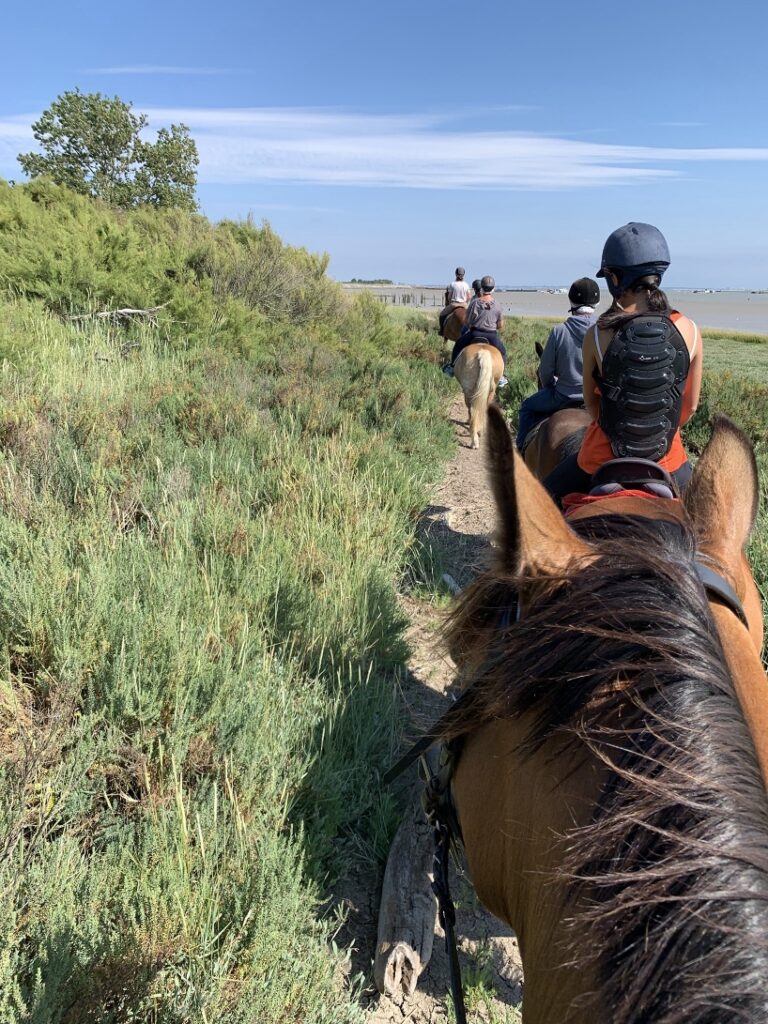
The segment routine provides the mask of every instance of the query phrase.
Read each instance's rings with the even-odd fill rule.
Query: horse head
[[[483,902],[518,932],[525,975],[524,1024],[610,1024],[706,1024],[768,1020],[768,682],[760,660],[760,601],[744,555],[757,507],[757,478],[750,444],[732,423],[720,419],[696,468],[684,503],[627,497],[587,506],[567,522],[515,451],[502,414],[492,407],[488,425],[491,483],[498,511],[498,544],[494,564],[464,593],[448,624],[451,648],[472,694],[451,729],[463,742],[454,781],[455,800],[473,881]],[[740,596],[747,624],[714,594],[706,593],[696,569],[697,560],[712,566]]]

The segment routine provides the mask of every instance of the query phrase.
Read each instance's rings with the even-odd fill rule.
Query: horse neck
[[[566,585],[530,607],[500,640],[497,618],[515,583],[492,573],[468,599],[465,629],[487,639],[485,670],[469,729],[484,725],[465,770],[478,780],[473,793],[457,788],[459,815],[467,837],[469,864],[493,898],[492,909],[509,919],[510,908],[524,921],[526,956],[553,945],[548,934],[538,943],[547,917],[570,924],[571,951],[558,961],[564,971],[584,972],[591,979],[594,1007],[578,999],[553,1017],[544,1005],[534,1024],[593,1018],[613,1024],[704,1024],[768,1020],[768,800],[764,778],[768,756],[768,685],[756,648],[730,608],[711,602],[711,619],[693,564],[694,540],[678,504],[615,498],[603,523],[583,522],[579,531],[592,540],[603,555],[571,577]],[[532,736],[546,763],[559,764],[563,735],[593,761],[587,771],[537,789],[541,773],[522,752],[532,739],[518,735],[524,723],[532,723]],[[546,844],[563,854],[560,863],[525,864],[517,847]],[[480,740],[504,724],[508,729],[489,757]],[[545,817],[553,801],[565,818],[560,829]],[[581,811],[574,814],[574,780],[582,790]],[[552,889],[536,887],[535,873],[548,876]],[[517,763],[502,773],[498,766],[511,756]],[[672,522],[647,522],[656,511]],[[525,804],[518,795],[529,788],[533,797]],[[505,659],[492,656],[506,642]],[[583,511],[580,520],[601,514]]]
[[[768,679],[763,668],[757,648],[745,640],[744,629],[736,619],[732,611],[719,603],[711,602],[710,606],[721,642],[731,678],[752,739],[765,786],[768,793]]]

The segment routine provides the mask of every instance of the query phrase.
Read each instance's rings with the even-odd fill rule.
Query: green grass
[[[325,910],[335,875],[355,863],[380,864],[396,822],[396,809],[378,781],[398,742],[398,681],[407,653],[395,587],[405,583],[441,607],[440,552],[419,535],[419,518],[453,444],[443,405],[455,386],[438,372],[441,346],[431,316],[412,309],[386,309],[366,294],[348,304],[324,273],[325,259],[283,245],[266,226],[210,223],[190,214],[118,213],[47,184],[0,186],[0,881],[4,912],[0,933],[0,1023],[83,1024],[222,1022],[226,1024],[343,1024],[361,1020],[354,979],[346,990],[337,981],[345,952],[333,944],[338,921]],[[746,426],[766,466],[765,379],[718,367],[708,370],[702,409],[686,435],[693,450],[705,441],[708,417],[722,409]],[[510,318],[507,325],[511,406],[533,387],[533,340],[545,340],[549,323]],[[163,306],[157,327],[67,320],[69,313],[126,306]],[[766,504],[751,551],[760,585],[768,590]],[[478,1007],[490,988],[487,966],[478,961],[469,990]],[[759,345],[724,341],[723,354]]]
[[[0,937],[0,1021],[180,1021],[339,1022],[358,1020],[357,1004],[335,981],[331,922],[318,912],[336,872],[354,860],[381,861],[395,822],[395,809],[377,779],[396,746],[396,681],[406,655],[394,586],[409,567],[418,516],[452,439],[440,415],[445,383],[423,359],[421,334],[398,327],[363,298],[346,314],[345,327],[324,346],[282,344],[254,359],[211,345],[182,349],[158,331],[133,331],[137,346],[126,350],[113,329],[66,325],[34,303],[16,301],[0,306],[0,437],[0,620],[2,627],[0,702],[0,884],[5,910]]]

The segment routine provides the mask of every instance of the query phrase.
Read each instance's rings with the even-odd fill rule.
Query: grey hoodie
[[[595,323],[597,318],[594,314],[571,315],[564,323],[556,325],[551,331],[541,358],[539,371],[542,387],[554,386],[556,391],[571,399],[579,399],[583,393],[583,363],[582,346],[584,337],[588,329]]]

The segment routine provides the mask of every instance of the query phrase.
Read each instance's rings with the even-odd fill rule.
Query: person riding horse
[[[570,314],[564,322],[552,328],[540,359],[539,372],[539,390],[521,403],[516,444],[518,450],[522,451],[526,437],[537,423],[558,410],[581,403],[583,388],[582,345],[585,334],[595,323],[594,308],[600,300],[600,288],[595,280],[585,277],[573,282],[569,290]]]
[[[498,334],[503,325],[502,309],[493,296],[495,281],[491,275],[485,275],[480,281],[481,295],[473,298],[469,304],[461,335],[453,349],[450,363],[442,369],[449,376],[453,376],[453,367],[462,350],[474,342],[484,342],[494,347],[501,353],[504,364],[506,360],[506,349]],[[498,382],[498,386],[505,386],[509,381],[502,375]]]
[[[470,300],[471,292],[469,285],[464,281],[465,269],[458,266],[455,271],[455,280],[446,287],[444,298],[445,304],[439,315],[439,325],[438,334],[443,337],[443,328],[447,319],[458,306],[466,306]]]
[[[606,241],[597,277],[604,277],[614,302],[583,338],[583,398],[592,419],[578,453],[565,458],[542,482],[557,501],[572,492],[588,492],[592,475],[609,460],[626,457],[642,458],[656,463],[673,477],[681,490],[686,486],[692,471],[681,441],[680,429],[696,411],[700,395],[703,357],[701,336],[696,324],[672,308],[659,285],[671,259],[663,233],[650,224],[632,222],[615,230]]]

